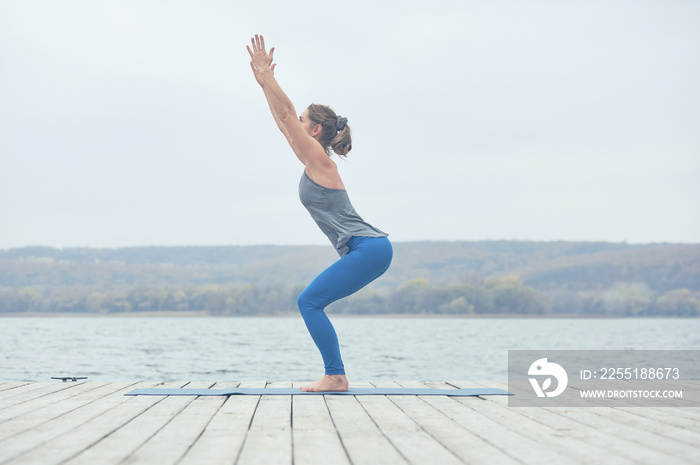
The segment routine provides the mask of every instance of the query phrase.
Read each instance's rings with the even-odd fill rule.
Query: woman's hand
[[[272,64],[273,58],[274,47],[270,49],[269,54],[265,49],[265,44],[263,36],[256,34],[254,38],[251,38],[252,50],[250,46],[246,46],[251,58],[250,64],[257,82],[262,87],[264,87],[264,79],[262,74],[268,69],[273,75],[276,64]]]

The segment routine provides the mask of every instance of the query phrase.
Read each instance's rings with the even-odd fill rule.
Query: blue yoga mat
[[[329,391],[317,392],[304,392],[297,388],[238,388],[218,389],[172,388],[154,388],[152,389],[136,389],[124,394],[128,396],[147,395],[174,396],[219,396],[242,395],[367,395],[425,395],[458,396],[501,395],[513,395],[504,390],[495,388],[432,389],[428,388],[352,388],[344,392],[333,392]]]

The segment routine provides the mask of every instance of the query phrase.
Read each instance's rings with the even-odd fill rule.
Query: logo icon
[[[544,375],[549,376],[543,383],[541,388],[536,378],[528,378],[538,397],[555,397],[561,394],[566,388],[568,381],[568,376],[563,367],[555,363],[547,361],[547,358],[542,358],[535,361],[530,367],[528,371],[528,375]],[[546,391],[551,387],[552,377],[557,380],[556,389],[550,391]]]

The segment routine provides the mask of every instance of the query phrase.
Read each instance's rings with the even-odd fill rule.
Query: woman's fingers
[[[255,36],[251,38],[251,44],[253,48],[253,51],[265,50],[265,46],[264,37],[261,35],[256,34]],[[274,46],[271,50],[271,53],[273,49],[274,51]]]
[[[272,64],[273,58],[273,54],[275,49],[273,46],[270,50],[268,54],[265,50],[264,36],[256,34],[255,36],[251,38],[251,46],[245,46],[252,60],[251,63],[255,70],[254,62],[257,62],[264,59],[267,63],[260,62],[260,64],[266,64],[272,68],[270,69],[274,69],[275,64]]]
[[[259,38],[257,34],[256,35],[256,36],[251,38],[251,44],[253,52],[257,52],[257,51],[261,50]]]

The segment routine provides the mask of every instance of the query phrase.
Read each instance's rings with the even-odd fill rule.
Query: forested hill
[[[334,304],[328,311],[352,313],[415,313],[490,314],[494,313],[626,315],[700,315],[700,245],[572,242],[480,241],[476,242],[410,242],[394,244],[394,261],[389,271],[368,289],[351,298]],[[329,246],[264,246],[182,247],[143,247],[108,249],[27,247],[0,251],[0,312],[123,312],[204,310],[213,314],[276,314],[294,311],[296,294],[321,270],[338,257]]]

